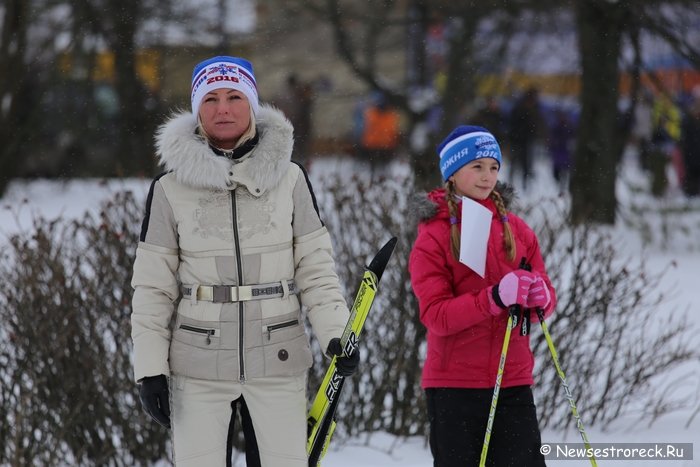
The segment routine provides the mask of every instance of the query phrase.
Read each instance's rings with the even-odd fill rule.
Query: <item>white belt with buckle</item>
[[[223,303],[277,298],[281,297],[285,299],[288,295],[297,293],[296,285],[293,279],[263,284],[235,286],[229,285],[182,285],[181,290],[184,298],[188,298],[195,302],[199,300],[217,303]]]

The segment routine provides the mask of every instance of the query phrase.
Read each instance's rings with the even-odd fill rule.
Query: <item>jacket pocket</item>
[[[221,323],[197,320],[178,314],[173,330],[169,355],[170,370],[175,374],[194,378],[214,380],[231,380],[237,378],[237,349],[222,349]]]
[[[269,324],[265,326],[263,331],[267,338],[267,341],[271,341],[273,334],[280,331],[284,331],[286,328],[290,328],[299,325],[299,320],[297,319],[290,320],[274,324]]]
[[[301,335],[293,339],[285,342],[264,346],[264,376],[289,376],[301,374],[309,369],[313,362],[311,353],[306,335]]]
[[[203,336],[206,338],[205,343],[208,347],[212,342],[212,338],[219,338],[220,334],[219,330],[214,328],[200,327],[190,325],[186,324],[180,324],[178,327],[179,330],[186,333],[193,333],[196,335]]]
[[[305,372],[312,365],[312,356],[304,326],[300,319],[287,317],[287,319],[269,323],[262,326],[263,336],[263,372],[265,376],[284,376],[295,375]]]

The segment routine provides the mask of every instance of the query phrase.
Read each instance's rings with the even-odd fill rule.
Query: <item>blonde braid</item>
[[[460,234],[459,227],[456,221],[457,217],[458,207],[455,198],[455,192],[454,183],[449,180],[445,183],[446,195],[446,199],[448,206],[450,217],[450,245],[453,256],[459,262],[460,248]]]
[[[504,247],[509,261],[514,261],[516,256],[516,249],[515,240],[508,219],[508,213],[505,207],[501,194],[495,190],[492,190],[490,197],[494,202],[504,227]]]

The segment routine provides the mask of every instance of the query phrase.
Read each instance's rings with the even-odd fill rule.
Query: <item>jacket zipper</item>
[[[299,320],[297,319],[296,319],[284,322],[270,325],[267,325],[267,330],[268,340],[272,339],[271,338],[271,333],[278,330],[297,325],[299,324]]]
[[[236,189],[231,191],[232,209],[232,225],[234,237],[234,241],[238,279],[238,284],[239,286],[243,285],[242,261],[240,251],[240,243],[239,234],[237,226],[236,190]],[[243,303],[239,301],[238,303],[239,313],[239,353],[239,381],[244,384],[245,381],[244,345],[244,314]]]
[[[179,328],[186,331],[198,333],[202,334],[206,334],[207,337],[206,342],[208,346],[211,342],[211,337],[215,335],[216,331],[215,329],[209,329],[196,327],[184,324],[180,324]]]

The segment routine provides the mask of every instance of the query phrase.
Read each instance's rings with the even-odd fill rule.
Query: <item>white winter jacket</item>
[[[135,378],[173,373],[202,379],[243,381],[250,378],[300,374],[310,367],[312,360],[299,303],[308,307],[308,318],[323,350],[331,338],[340,336],[349,315],[334,268],[329,234],[319,217],[310,183],[304,171],[290,160],[293,143],[292,127],[280,111],[268,106],[261,106],[256,122],[259,140],[250,152],[236,161],[217,155],[195,131],[197,119],[190,113],[177,114],[162,126],[157,135],[158,156],[168,172],[153,180],[149,194],[132,277],[133,296],[132,333],[134,348]],[[228,298],[212,301],[197,292],[216,286],[260,286],[256,292],[275,289],[281,293],[252,297],[249,288],[242,301]]]

